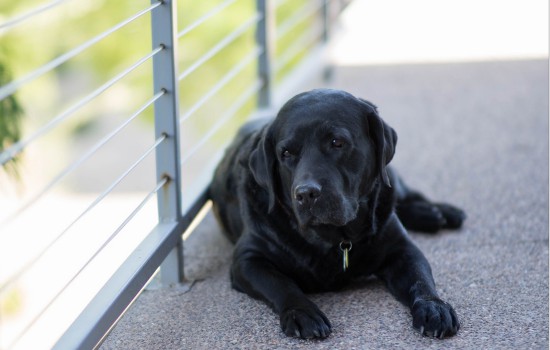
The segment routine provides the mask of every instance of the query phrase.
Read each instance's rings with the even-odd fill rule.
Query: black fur
[[[297,95],[284,105],[273,121],[253,121],[242,128],[217,169],[210,188],[215,213],[229,239],[236,244],[230,278],[234,288],[266,302],[279,315],[282,329],[287,335],[305,338],[325,338],[331,333],[331,324],[321,310],[306,297],[305,293],[339,289],[356,277],[374,274],[385,281],[390,291],[402,302],[410,307],[413,317],[413,326],[426,335],[441,337],[454,335],[459,330],[459,322],[453,308],[438,297],[430,267],[424,256],[409,239],[400,219],[406,226],[419,231],[434,232],[443,228],[459,228],[465,217],[462,211],[447,204],[434,204],[415,191],[410,190],[388,165],[394,154],[397,138],[396,132],[380,118],[375,105],[342,91],[323,89]],[[344,269],[342,245],[347,248],[350,244],[348,269]]]

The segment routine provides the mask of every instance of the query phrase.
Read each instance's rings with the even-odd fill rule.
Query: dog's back
[[[243,168],[248,166],[247,160],[254,142],[254,136],[272,119],[266,118],[252,120],[246,123],[239,129],[235,138],[226,150],[225,154],[223,159],[216,169],[209,190],[209,195],[213,202],[213,211],[218,221],[222,224],[224,232],[231,242],[235,243],[243,232],[243,226],[239,201],[238,186]]]

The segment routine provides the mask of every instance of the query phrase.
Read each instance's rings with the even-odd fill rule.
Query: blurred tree
[[[20,140],[21,134],[21,120],[24,112],[13,94],[0,101],[0,153],[1,153],[10,146]],[[16,166],[17,162],[17,157],[2,166],[2,168],[10,175],[17,176],[17,170]],[[0,86],[2,86],[11,80],[10,76],[4,64],[0,61]]]

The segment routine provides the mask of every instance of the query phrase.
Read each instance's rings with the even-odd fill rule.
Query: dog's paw
[[[413,327],[418,330],[423,335],[444,339],[442,338],[452,336],[458,332],[460,325],[456,314],[451,305],[437,298],[433,298],[429,299],[420,299],[415,302],[411,310],[413,319]]]
[[[306,307],[303,306],[287,309],[281,313],[280,318],[281,328],[286,335],[305,339],[320,338],[325,338],[329,336],[331,332],[331,325],[329,321],[322,311],[321,311],[313,304]]]
[[[414,231],[430,233],[434,233],[438,231],[446,225],[446,219],[442,212],[438,208],[438,207],[424,200],[415,201],[400,203],[398,204],[396,210],[398,217],[406,228]]]
[[[444,203],[436,203],[435,205],[444,217],[446,222],[443,228],[453,229],[457,229],[461,227],[463,222],[466,218],[466,215],[464,211],[452,205]]]
[[[459,229],[466,217],[465,213],[460,209],[449,204],[443,203],[434,203],[424,200],[414,200],[397,204],[396,210],[397,214],[404,226],[408,229],[415,231],[429,233],[435,233],[442,229]]]

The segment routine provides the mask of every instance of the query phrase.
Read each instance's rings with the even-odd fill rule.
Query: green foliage
[[[13,144],[19,141],[21,137],[21,119],[23,115],[23,111],[14,95],[12,95],[0,101],[0,153],[1,153]],[[10,76],[5,66],[0,61],[0,87],[11,80]],[[9,175],[17,175],[17,169],[16,167],[17,157],[3,165],[3,167]]]

